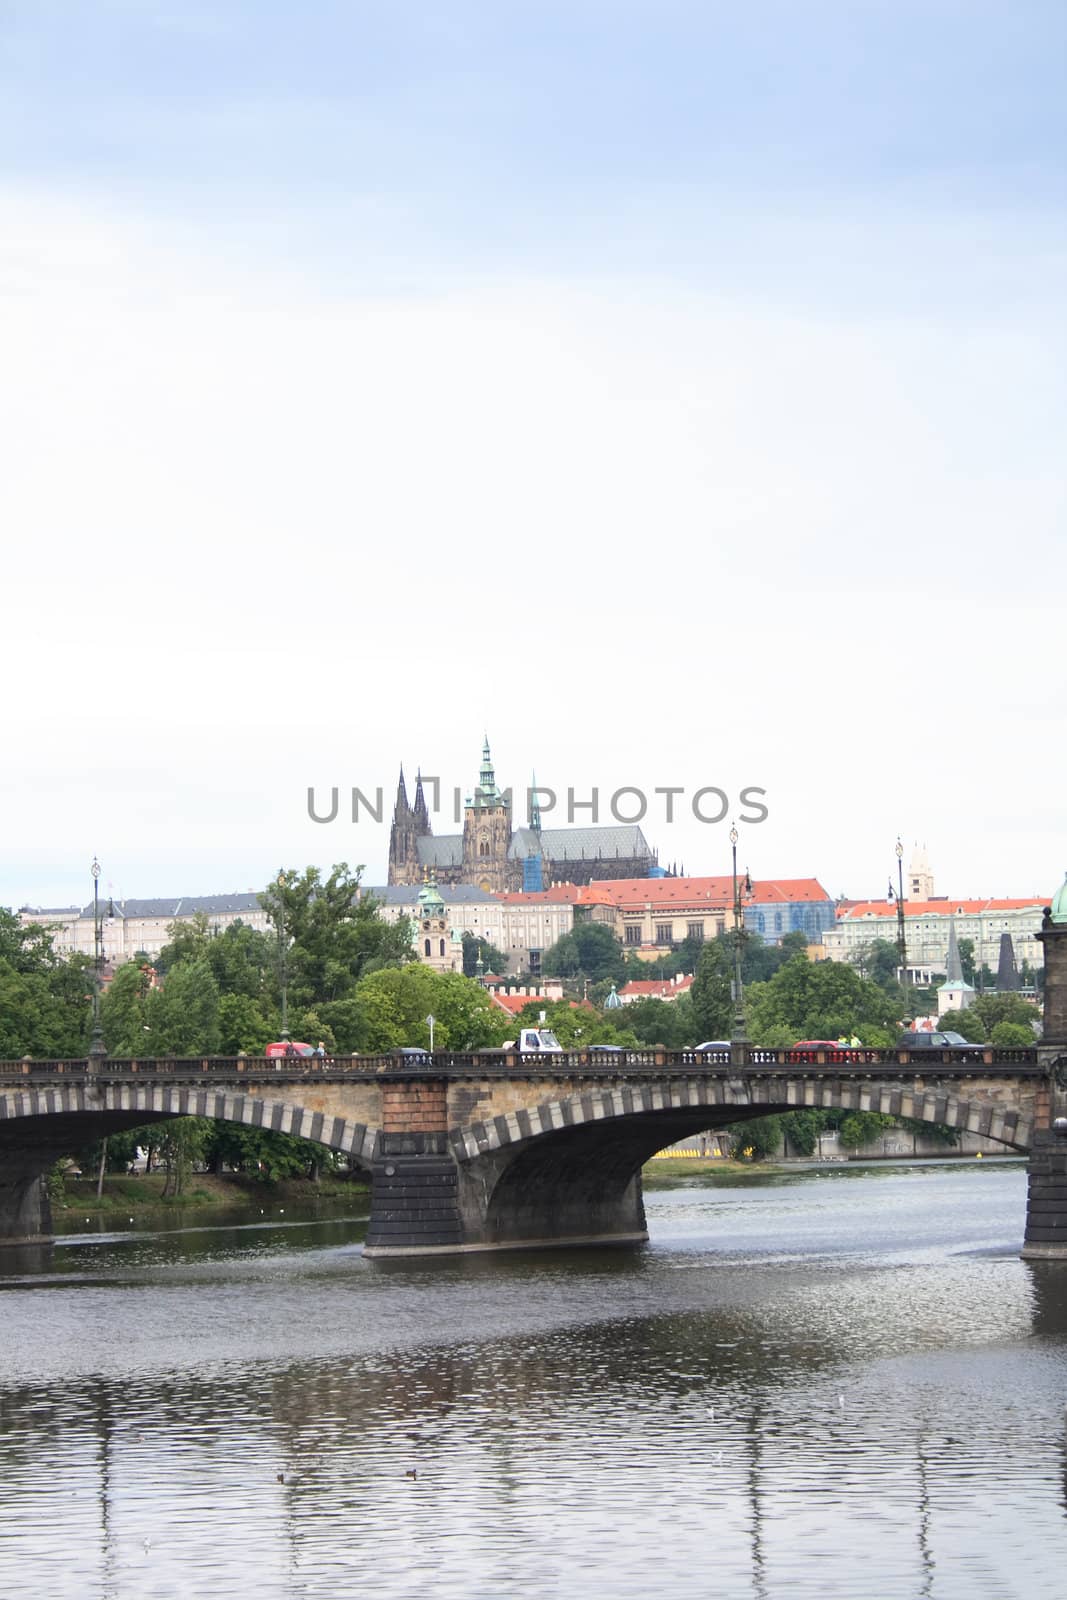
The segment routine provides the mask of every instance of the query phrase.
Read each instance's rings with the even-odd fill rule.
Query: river
[[[313,1221],[268,1205],[241,1221],[102,1235],[86,1228],[45,1252],[0,1254],[0,1595],[54,1600],[227,1596],[298,1600],[363,1593],[384,1600],[573,1596],[936,1597],[1062,1596],[1067,1580],[1067,1268],[1019,1261],[1027,1183],[1020,1163],[958,1163],[819,1169],[712,1184],[697,1178],[647,1192],[651,1244],[640,1250],[551,1251],[393,1263],[362,1259],[363,1217]]]

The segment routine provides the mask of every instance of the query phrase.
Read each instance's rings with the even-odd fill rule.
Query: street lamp
[[[746,870],[745,885],[738,878],[737,865],[737,849],[738,835],[736,826],[732,825],[729,836],[732,850],[733,920],[733,978],[732,983],[733,1015],[731,1044],[747,1044],[743,998],[742,969],[742,943],[744,935],[742,921],[742,889],[746,885],[751,894],[751,884]]]
[[[905,923],[905,906],[902,871],[903,846],[899,835],[895,847],[898,870],[898,886],[895,895],[891,879],[889,885],[887,898],[891,901],[895,898],[897,906],[897,942],[899,962],[901,971],[901,981],[905,986],[908,982],[907,953]]]
[[[100,862],[94,857],[90,868],[93,879],[94,953],[92,1003],[92,1026],[89,1053],[90,1058],[100,1058],[107,1054],[102,1032],[100,1012],[100,997],[102,985],[103,950],[103,934],[99,898],[99,879],[101,871]]]
[[[287,940],[285,930],[285,911],[283,894],[279,894],[278,936],[279,940],[281,997],[281,1038],[284,1042],[289,1040],[287,1005]],[[280,891],[284,892],[286,877],[284,871],[280,871],[276,881]]]

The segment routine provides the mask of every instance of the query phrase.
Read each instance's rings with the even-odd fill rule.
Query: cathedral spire
[[[531,782],[529,816],[529,827],[540,834],[542,827],[536,780],[536,773],[532,770],[531,777]]]
[[[501,797],[496,785],[495,776],[487,733],[484,739],[478,788],[476,792],[475,803],[482,806],[500,803]]]
[[[420,768],[417,773],[417,779],[413,811],[414,818],[419,832],[429,834],[431,831],[428,813],[423,787]]]
[[[403,767],[401,763],[394,813],[394,820],[398,820],[407,814],[410,810],[407,794]]]

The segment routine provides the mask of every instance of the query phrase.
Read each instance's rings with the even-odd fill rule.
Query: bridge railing
[[[812,1070],[847,1076],[897,1075],[926,1076],[947,1070],[956,1075],[966,1071],[1003,1070],[1037,1075],[1043,1071],[1035,1048],[925,1049],[916,1051],[847,1047],[773,1049],[746,1045],[735,1055],[730,1049],[670,1051],[653,1047],[621,1051],[591,1048],[561,1052],[520,1053],[500,1050],[399,1055],[264,1058],[252,1056],[209,1057],[30,1059],[0,1061],[0,1087],[31,1083],[91,1080],[126,1081],[240,1082],[241,1078],[290,1082],[389,1075],[416,1078],[429,1072],[448,1077],[517,1075],[602,1077],[606,1079],[654,1073],[749,1073],[794,1075]]]

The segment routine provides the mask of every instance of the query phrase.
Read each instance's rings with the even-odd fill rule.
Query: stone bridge
[[[178,1115],[202,1116],[297,1135],[342,1153],[371,1177],[372,1204],[366,1255],[386,1256],[606,1242],[633,1243],[647,1238],[639,1173],[651,1154],[683,1137],[752,1117],[810,1107],[882,1112],[969,1130],[1031,1155],[1031,1199],[1026,1254],[1067,1254],[1067,1176],[1054,1167],[1066,1144],[1051,1135],[1061,1058],[1054,1049],[914,1052],[862,1050],[777,1051],[737,1045],[717,1052],[638,1051],[529,1056],[493,1052],[412,1058],[108,1060],[0,1062],[0,1244],[48,1239],[51,1225],[43,1176],[56,1160],[103,1135]]]

